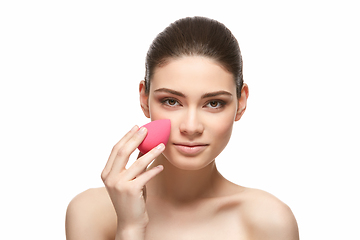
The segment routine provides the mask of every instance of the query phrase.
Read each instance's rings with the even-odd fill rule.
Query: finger
[[[137,160],[143,156],[145,155],[141,152],[139,152],[137,159]],[[143,172],[147,171],[146,170],[146,169],[147,168],[143,169]]]
[[[112,167],[113,163],[118,151],[138,130],[139,129],[138,126],[134,126],[117,144],[116,143],[112,150],[107,162],[104,168],[102,173],[102,177],[106,177],[110,171]]]
[[[140,186],[144,186],[154,177],[162,171],[163,171],[164,167],[161,165],[158,166],[153,168],[147,171],[140,175],[135,179],[133,181],[137,182]]]
[[[130,156],[141,143],[144,139],[146,135],[147,131],[147,129],[143,127],[135,133],[117,152],[117,154],[116,154],[109,174],[117,174],[124,170],[128,161]]]
[[[136,161],[127,169],[126,173],[124,173],[124,179],[129,181],[134,179],[136,178],[144,172],[146,171],[146,169],[151,162],[158,156],[162,153],[165,148],[164,144],[162,143],[144,155]]]
[[[137,159],[137,160],[143,156],[145,155],[141,152],[139,152]],[[145,172],[147,170],[145,169],[142,171]]]

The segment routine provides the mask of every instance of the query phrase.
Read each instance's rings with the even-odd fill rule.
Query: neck
[[[199,170],[183,170],[178,168],[173,165],[162,155],[153,162],[150,168],[154,167],[160,164],[164,166],[164,170],[147,184],[147,187],[155,194],[163,199],[179,204],[185,204],[202,198],[211,197],[215,192],[217,183],[221,176],[217,169],[214,161],[205,167]]]

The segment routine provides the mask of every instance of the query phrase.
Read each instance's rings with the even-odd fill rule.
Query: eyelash
[[[181,107],[181,104],[177,99],[173,98],[164,98],[166,99],[162,99],[161,102],[162,104],[167,106],[170,107],[174,107],[180,105]],[[208,107],[211,109],[219,109],[223,108],[226,104],[226,102],[221,100],[212,100],[208,101],[205,105],[206,106],[210,105],[209,104],[214,102],[218,104],[216,105],[221,105],[218,107]],[[169,104],[169,101],[175,101],[175,104],[177,105],[173,105]]]
[[[166,99],[162,99],[161,102],[162,104],[170,107],[173,107],[174,105],[169,104],[169,101],[176,101],[174,102],[180,105],[179,101],[173,98],[164,98]]]
[[[218,109],[223,108],[226,104],[227,103],[221,100],[212,100],[208,102],[207,102],[206,106],[209,105],[209,104],[214,102],[218,104],[216,105],[221,105],[218,107],[209,107],[212,109]]]

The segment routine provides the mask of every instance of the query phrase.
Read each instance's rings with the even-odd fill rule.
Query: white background
[[[360,142],[359,49],[359,7],[355,1],[204,1],[65,1],[5,1],[0,2],[0,102],[1,106],[0,129],[0,172],[1,196],[0,201],[1,239],[65,239],[64,223],[66,207],[75,195],[89,188],[102,186],[100,175],[113,145],[135,124],[141,125],[148,122],[141,112],[138,99],[138,84],[145,74],[144,63],[146,52],[154,37],[168,25],[179,18],[198,15],[217,19],[231,29],[239,42],[244,60],[244,77],[250,88],[250,94],[247,111],[241,121],[236,123],[232,139],[222,155],[217,159],[218,169],[229,179],[240,185],[266,190],[279,198],[291,207],[298,221],[301,239],[360,239],[359,229],[359,148]]]

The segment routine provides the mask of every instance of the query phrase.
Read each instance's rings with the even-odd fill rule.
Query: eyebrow
[[[232,96],[232,94],[230,92],[221,90],[219,91],[217,91],[203,94],[201,97],[202,99],[207,98],[213,97],[221,95],[225,95]],[[186,95],[182,93],[181,92],[166,88],[161,88],[157,89],[153,92],[165,92],[182,97],[186,98]]]
[[[212,92],[208,93],[205,93],[204,96],[203,94],[201,98],[206,98],[213,97],[221,95],[226,95],[231,96],[233,95],[229,92],[221,90],[221,91]]]
[[[153,92],[165,92],[175,95],[182,97],[186,98],[184,97],[186,97],[185,94],[182,93],[171,89],[165,88],[160,88],[158,89],[157,89]]]

